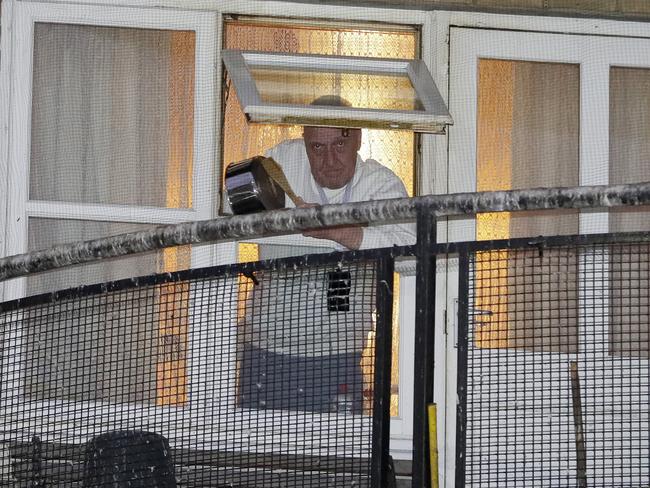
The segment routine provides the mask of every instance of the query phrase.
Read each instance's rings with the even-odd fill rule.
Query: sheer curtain
[[[610,184],[617,184],[641,182],[650,180],[650,69],[626,68],[613,67],[610,72]],[[650,315],[650,247],[647,243],[631,248],[623,246],[610,248],[610,293],[611,305],[609,313],[610,327],[610,353],[614,355],[650,358],[650,329],[648,319]],[[650,210],[647,206],[630,209],[612,209],[609,227],[611,232],[650,231]],[[639,257],[634,260],[629,253]]]
[[[479,63],[477,158],[477,190],[484,191],[579,185],[579,65],[482,59]],[[483,347],[520,347],[569,352],[577,347],[577,255],[569,253],[549,253],[536,257],[530,253],[498,251],[477,257],[477,281],[485,283],[484,292],[479,289],[475,305],[478,310],[489,310],[476,334],[477,344]],[[579,233],[579,213],[575,212],[536,212],[483,214],[477,217],[477,239],[501,239]],[[555,266],[559,271],[553,276],[553,282],[541,283],[536,276],[537,266]],[[562,302],[555,310],[550,310],[547,304]],[[566,309],[560,318],[559,308]]]
[[[168,154],[167,133],[169,125],[168,100],[170,36],[168,32],[40,23],[35,30],[33,106],[33,131],[30,172],[30,199],[90,203],[165,206],[166,163]]]
[[[29,178],[29,200],[76,203],[80,206],[97,204],[187,208],[191,206],[194,33],[58,24],[38,23],[35,27],[31,156]],[[161,271],[164,264],[162,253],[64,272],[29,279],[29,292],[34,293],[69,286],[131,276],[135,269],[143,273]],[[144,226],[50,219],[46,221],[29,219],[29,250],[37,249],[58,243],[94,238],[140,228]]]
[[[191,208],[192,198],[195,36],[194,32],[122,28],[82,25],[37,23],[34,34],[34,52],[31,154],[29,172],[29,200],[45,202],[40,215],[28,218],[28,249],[40,249],[56,244],[140,230],[150,225],[146,222],[93,221],[82,217],[85,211],[98,206],[121,205],[121,211],[130,208]],[[85,329],[83,311],[70,315],[62,330],[50,330],[49,324],[30,320],[27,347],[30,359],[27,368],[43,373],[31,376],[26,389],[36,398],[154,402],[174,405],[185,401],[185,352],[187,345],[187,314],[178,313],[177,307],[187,307],[188,288],[180,284],[170,288],[120,292],[97,304],[94,312],[106,318],[102,328]],[[186,249],[177,249],[43,274],[28,279],[27,288],[29,294],[189,267],[191,253]],[[179,353],[170,359],[163,359],[161,344],[179,344]],[[132,313],[135,303],[144,313]],[[171,305],[167,296],[179,299]],[[77,346],[65,339],[73,336]]]

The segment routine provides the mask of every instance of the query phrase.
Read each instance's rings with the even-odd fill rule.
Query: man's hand
[[[307,237],[331,240],[336,242],[351,250],[358,250],[363,240],[363,229],[361,226],[351,225],[349,226],[340,226],[318,229],[304,231],[302,234]],[[298,208],[312,208],[319,207],[320,205],[313,203],[303,203],[298,206]]]

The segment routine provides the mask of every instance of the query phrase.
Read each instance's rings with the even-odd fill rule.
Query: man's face
[[[305,127],[303,133],[307,153],[313,177],[320,186],[331,189],[337,189],[346,185],[353,177],[355,170],[357,154],[361,144],[361,131],[357,129],[346,129],[322,127]]]

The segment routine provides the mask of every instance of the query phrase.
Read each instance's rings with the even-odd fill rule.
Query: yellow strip
[[[513,116],[516,63],[508,60],[480,59],[479,64],[477,147],[477,191],[512,190],[512,174]],[[475,346],[483,348],[509,348],[507,299],[508,293],[508,251],[486,251],[476,255],[476,278],[477,288],[473,306],[478,309],[491,311],[491,315],[482,315],[476,318],[475,331]],[[510,237],[510,214],[506,212],[476,214],[476,236],[478,240],[504,239]]]
[[[427,409],[428,411],[429,436],[430,448],[430,462],[431,484],[431,488],[439,488],[438,469],[438,455],[437,432],[437,405],[435,404],[429,404]]]
[[[167,208],[192,208],[193,143],[195,48],[195,36],[193,32],[179,31],[171,33],[169,87],[169,139],[167,169],[166,202]],[[160,286],[159,293],[160,320],[158,325],[159,341],[158,347],[159,355],[156,372],[157,405],[185,405],[187,401],[187,358],[189,298],[189,283],[171,283]],[[163,271],[168,272],[189,267],[191,260],[191,246],[180,246],[163,250]]]

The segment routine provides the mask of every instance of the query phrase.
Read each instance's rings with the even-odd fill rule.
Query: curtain
[[[650,69],[613,67],[610,72],[610,184],[618,184],[648,181],[650,177]],[[650,358],[650,331],[649,327],[650,309],[650,246],[644,244],[635,246],[614,246],[610,248],[610,263],[609,352],[614,355]],[[644,207],[614,209],[610,211],[610,232],[650,231],[650,208]]]
[[[477,158],[477,191],[484,191],[579,185],[579,69],[577,65],[482,59],[479,63]],[[477,255],[476,270],[479,287],[474,305],[477,310],[488,311],[476,332],[476,343],[481,347],[511,347],[570,352],[577,349],[577,300],[578,258],[576,253],[552,253],[536,256],[529,252],[496,251]],[[492,213],[477,216],[477,239],[501,239],[577,233],[579,229],[578,211],[556,212]],[[538,266],[553,266],[558,269],[549,282],[541,283],[535,271]],[[568,311],[560,315],[561,307]]]
[[[195,34],[191,32],[37,23],[34,34],[34,52],[31,154],[29,172],[29,199],[52,202],[52,217],[31,217],[28,222],[28,250],[42,249],[55,244],[97,238],[147,228],[147,224],[94,221],[57,217],[56,202],[74,203],[79,206],[116,205],[139,207],[186,208],[192,207]],[[113,401],[155,401],[168,405],[185,402],[185,349],[187,345],[187,320],[188,292],[183,283],[142,295],[137,290],[106,298],[110,303],[98,304],[95,312],[106,319],[101,326],[86,331],[82,314],[73,320],[60,320],[64,327],[49,331],[47,323],[30,322],[27,348],[33,351],[28,369],[43,372],[27,382],[30,393],[41,398],[106,399]],[[26,281],[29,294],[189,267],[190,249],[179,248],[33,276]],[[166,344],[178,344],[179,353],[168,360],[164,354]],[[45,347],[37,338],[48,333]],[[84,348],[84,344],[101,344],[105,347]],[[77,347],[69,345],[72,337]]]

